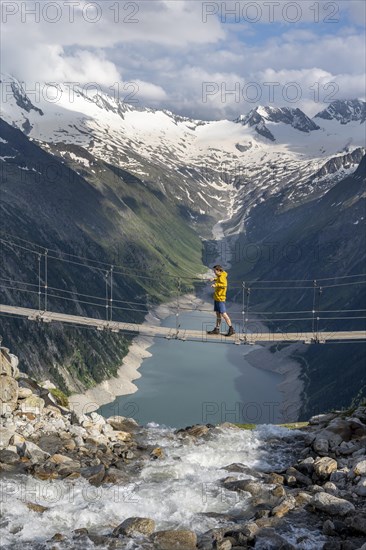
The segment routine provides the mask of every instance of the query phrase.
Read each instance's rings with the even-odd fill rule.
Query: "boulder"
[[[109,438],[112,441],[130,441],[131,439],[131,433],[124,431],[114,431],[113,434],[110,435]]]
[[[289,542],[279,534],[275,532],[275,529],[271,528],[264,528],[259,531],[256,537],[256,547],[264,550],[297,550],[299,546],[295,546]]]
[[[196,550],[197,540],[197,536],[193,531],[185,530],[175,530],[171,531],[168,530],[164,531],[160,531],[156,532],[153,536],[153,541],[157,546],[160,550]]]
[[[366,476],[366,460],[361,460],[354,465],[353,469],[353,473],[357,476]]]
[[[314,463],[314,471],[317,476],[322,479],[327,479],[332,473],[336,471],[338,466],[337,461],[329,457],[322,457],[316,459]]]
[[[31,502],[27,502],[26,505],[29,509],[37,513],[43,513],[49,509],[49,508],[43,506],[39,504]]]
[[[102,481],[104,477],[105,473],[105,468],[103,464],[99,464],[99,465],[88,467],[82,468],[80,471],[81,475],[85,478],[93,485],[99,485]]]
[[[32,393],[31,395],[20,401],[19,406],[19,410],[24,413],[32,413],[39,416],[42,412],[45,405],[45,401],[40,397]]]
[[[0,427],[0,448],[4,448],[8,446],[12,437],[14,433],[14,431],[15,430],[4,427]]]
[[[297,469],[301,472],[306,475],[310,475],[313,473],[314,467],[314,458],[312,457],[308,457],[300,462],[297,466]]]
[[[135,431],[138,427],[138,423],[132,418],[129,418],[121,416],[112,416],[114,417],[109,417],[106,422],[115,430],[120,431],[131,432]]]
[[[356,512],[349,514],[349,515],[345,520],[346,526],[347,524],[348,528],[357,533],[361,533],[361,534],[366,536],[366,511],[358,510]]]
[[[155,523],[153,519],[142,517],[132,517],[127,519],[116,528],[113,532],[114,535],[118,535],[122,534],[131,537],[141,534],[146,536],[150,536],[154,532],[155,528]]]
[[[286,470],[286,480],[288,485],[302,485],[307,486],[312,485],[312,480],[306,475],[302,473],[295,468],[291,467]]]
[[[205,425],[198,425],[186,429],[185,432],[186,433],[191,436],[196,437],[201,437],[205,435],[209,432],[209,427],[208,427]]]
[[[366,477],[363,477],[358,483],[354,490],[354,491],[357,495],[362,497],[366,497]]]
[[[19,455],[15,452],[10,450],[4,449],[0,451],[0,462],[6,464],[16,464],[20,459]]]
[[[17,381],[12,377],[6,374],[2,374],[0,377],[0,416],[10,412],[14,411],[17,405],[18,394],[19,388]]]
[[[154,449],[153,449],[150,454],[150,457],[155,460],[164,458],[164,454],[163,450],[159,447],[158,447]]]
[[[279,505],[275,506],[272,510],[272,515],[281,518],[289,512],[289,511],[294,509],[296,505],[296,501],[294,497],[291,495],[289,495],[283,499],[280,503]]]
[[[345,499],[339,498],[324,492],[320,492],[315,494],[310,504],[316,509],[329,514],[330,515],[334,515],[345,516],[350,512],[356,510],[353,504]]]
[[[326,455],[329,451],[329,443],[327,439],[323,437],[318,437],[314,440],[313,444],[313,448],[316,453],[322,456]]]
[[[32,394],[32,390],[29,388],[20,387],[18,391],[18,399],[24,399],[31,396]]]
[[[47,460],[50,456],[50,454],[40,448],[39,446],[32,442],[28,441],[27,440],[24,444],[23,448],[24,456],[28,458],[33,462],[41,462]]]
[[[366,425],[358,418],[349,418],[348,421],[353,437],[362,437],[366,435]]]

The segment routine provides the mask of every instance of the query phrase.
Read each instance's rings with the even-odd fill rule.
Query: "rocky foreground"
[[[243,500],[243,509],[223,514],[204,512],[217,518],[219,526],[204,533],[183,529],[157,530],[154,519],[147,517],[129,517],[104,535],[83,527],[71,533],[58,532],[36,548],[118,548],[149,550],[212,550],[238,550],[243,548],[282,549],[314,548],[300,532],[310,527],[317,535],[317,548],[327,550],[366,550],[366,406],[347,413],[338,412],[312,417],[308,427],[269,443],[287,449],[291,465],[271,471],[257,471],[242,463],[229,464],[222,469],[221,489]],[[146,429],[140,427],[133,419],[117,416],[105,419],[96,413],[79,415],[62,405],[50,384],[40,385],[19,371],[16,359],[2,347],[0,355],[0,410],[1,416],[0,439],[0,470],[3,493],[11,480],[22,474],[41,480],[64,480],[70,484],[82,477],[95,487],[110,485],[121,486],[129,484],[150,461],[165,461],[164,449],[147,444]],[[204,445],[218,428],[210,425],[199,425],[176,431],[173,437],[182,445]],[[25,500],[26,506],[36,514],[44,514],[48,508],[32,500]],[[235,425],[222,424],[220,430],[239,430]],[[6,515],[7,498],[3,499],[2,516]]]

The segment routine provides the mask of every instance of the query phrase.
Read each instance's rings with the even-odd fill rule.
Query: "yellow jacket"
[[[214,296],[214,300],[222,302],[226,301],[227,281],[227,272],[223,271],[214,279],[215,287]]]

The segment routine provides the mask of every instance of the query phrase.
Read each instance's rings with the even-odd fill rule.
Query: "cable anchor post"
[[[42,256],[40,253],[38,256],[38,305],[39,313],[41,313],[41,297],[42,293],[41,286],[41,264]]]
[[[319,324],[320,316],[319,318],[320,308],[320,301],[323,291],[322,287],[319,287],[318,290],[318,300],[317,307],[316,326],[316,338],[319,343],[320,338],[319,337]]]
[[[113,308],[113,271],[114,267],[115,266],[111,265],[110,272],[110,319],[112,322]]]
[[[45,276],[44,295],[44,310],[47,311],[48,302],[47,304],[48,298],[48,249],[45,249],[44,256],[45,254]]]
[[[313,296],[312,317],[312,325],[313,341],[317,343],[318,339],[316,332],[316,312],[317,314],[316,307],[316,302],[318,285],[316,280],[313,280]]]
[[[242,281],[242,330],[244,342],[246,342],[246,331],[245,312],[245,298],[246,286],[246,282],[244,281]]]
[[[106,291],[105,297],[106,303],[105,307],[106,311],[106,319],[108,322],[109,316],[109,298],[108,285],[109,271],[106,271],[105,274],[105,293]]]
[[[176,311],[176,336],[177,336],[179,331],[180,325],[179,319],[180,311],[180,303],[181,285],[181,280],[178,276],[177,281],[177,292]]]

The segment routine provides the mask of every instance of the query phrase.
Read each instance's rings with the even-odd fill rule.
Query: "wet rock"
[[[344,499],[336,497],[332,495],[323,492],[321,493],[317,493],[313,498],[311,504],[315,509],[333,515],[343,516],[356,509],[355,508],[354,505],[350,502]]]
[[[154,449],[153,449],[150,454],[150,457],[153,459],[162,459],[164,456],[163,450],[159,447]]]
[[[222,468],[223,469],[230,472],[236,472],[245,474],[256,478],[261,477],[260,473],[246,465],[239,463],[234,463],[229,465]],[[276,475],[278,474],[273,474]]]
[[[332,472],[336,471],[338,466],[337,461],[329,457],[322,457],[316,459],[314,463],[314,471],[317,476],[321,479],[328,479]]]
[[[55,533],[53,537],[50,540],[50,542],[61,542],[66,540],[66,536],[60,533]]]
[[[100,464],[99,465],[83,468],[80,471],[81,475],[85,478],[93,485],[99,485],[102,481],[105,475],[105,469],[104,465]]]
[[[192,531],[184,530],[166,531],[159,531],[154,534],[152,538],[153,542],[158,546],[159,550],[196,550],[197,538],[196,534]]]
[[[132,517],[127,519],[116,528],[112,533],[117,536],[121,534],[131,537],[140,534],[147,536],[149,536],[154,532],[155,528],[155,523],[153,519],[142,517]]]
[[[130,482],[131,476],[126,472],[115,467],[111,467],[109,468],[108,468],[103,479],[103,484],[108,483],[110,483],[116,485],[122,485],[127,484]]]
[[[139,427],[137,422],[132,418],[125,417],[121,416],[112,416],[114,417],[109,417],[106,421],[114,430],[128,432],[134,432]]]
[[[278,534],[277,534],[273,528],[263,528],[257,535],[255,548],[258,550],[298,550],[295,546],[288,542],[282,537]]]
[[[264,487],[262,483],[252,480],[239,480],[233,479],[229,477],[224,480],[223,484],[226,489],[230,491],[242,492],[249,492],[253,496],[257,496],[263,493],[263,489]]]
[[[294,497],[291,495],[289,495],[281,501],[279,505],[275,506],[272,511],[272,515],[281,518],[289,512],[289,511],[294,509],[296,505],[296,501]]]
[[[41,514],[48,510],[49,508],[46,507],[35,503],[29,502],[26,503],[26,504],[29,509],[33,511]]]
[[[270,484],[274,484],[283,485],[285,481],[285,477],[277,473],[271,472],[273,473],[268,474],[268,477],[266,477],[266,482]]]
[[[302,473],[295,468],[291,467],[286,470],[286,481],[289,486],[293,486],[300,485],[307,486],[312,485],[312,480],[306,475]]]
[[[205,435],[209,432],[209,427],[208,427],[205,425],[198,425],[186,429],[185,432],[189,435],[193,437],[201,437]]]

